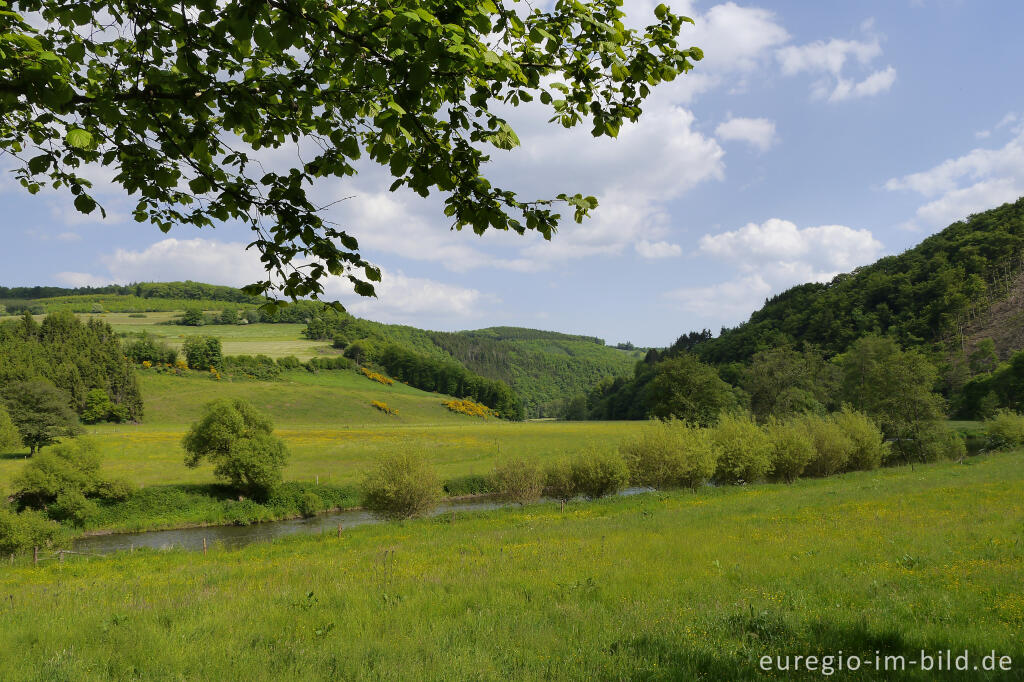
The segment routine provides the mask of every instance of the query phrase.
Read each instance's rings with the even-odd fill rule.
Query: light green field
[[[878,672],[865,664],[857,674],[834,674],[834,679],[1024,679],[1024,455],[1018,452],[924,466],[895,468],[782,484],[652,494],[566,506],[547,504],[465,516],[351,529],[340,540],[332,535],[297,537],[235,550],[144,552],[4,569],[0,576],[0,647],[0,678],[7,680],[208,679],[737,680],[762,679],[757,663],[763,655],[855,655],[867,661],[896,654],[917,662],[921,651],[970,651],[975,666],[991,651],[1012,657],[1013,671],[986,676],[974,671],[951,675],[918,670]],[[820,680],[822,671],[778,677]]]
[[[499,455],[529,455],[545,459],[577,451],[591,443],[617,443],[643,426],[637,422],[509,422],[483,419],[452,413],[441,404],[447,398],[398,383],[387,387],[352,371],[288,372],[281,381],[215,381],[199,373],[183,377],[140,370],[139,376],[145,407],[144,423],[137,425],[103,425],[87,428],[104,456],[104,470],[110,475],[126,478],[139,485],[215,482],[209,466],[191,469],[184,467],[180,441],[190,424],[200,417],[203,404],[218,397],[245,398],[274,418],[276,433],[284,439],[291,453],[284,479],[337,484],[355,483],[382,453],[402,448],[425,449],[443,479],[490,472]],[[11,477],[25,464],[21,458],[0,459],[0,489],[9,490]],[[377,399],[398,410],[398,415],[386,415],[370,404]]]
[[[81,319],[97,318],[108,322],[117,333],[135,333],[144,331],[162,339],[175,348],[180,348],[185,337],[191,335],[206,335],[218,337],[222,342],[222,350],[225,355],[252,355],[263,354],[275,358],[293,355],[304,361],[322,355],[336,353],[329,342],[305,340],[300,334],[306,325],[300,324],[205,325],[198,327],[159,324],[180,315],[179,312],[147,312],[145,318],[130,317],[128,313],[78,314]]]

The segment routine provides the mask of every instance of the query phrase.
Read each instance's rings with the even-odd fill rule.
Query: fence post
[[[38,565],[38,546],[34,546],[33,551],[33,559],[34,565]]]
[[[61,550],[58,553],[59,559],[59,563],[63,564],[64,560],[64,552],[65,551]]]
[[[340,522],[337,526],[337,534],[338,538],[342,538],[342,525]]]
[[[203,540],[203,553],[206,554],[207,552],[207,539],[204,535]]]

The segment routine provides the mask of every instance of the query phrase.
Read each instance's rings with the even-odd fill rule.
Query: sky
[[[439,198],[389,192],[387,172],[367,165],[356,178],[326,183],[313,189],[323,203],[347,196],[328,215],[360,240],[362,254],[384,270],[376,299],[360,299],[335,279],[326,290],[355,314],[377,320],[447,330],[513,325],[599,336],[609,342],[664,347],[689,330],[737,325],[772,296],[798,283],[822,280],[904,250],[956,220],[1024,196],[1024,47],[1019,38],[1024,6],[1019,0],[895,0],[844,2],[673,2],[668,5],[696,20],[681,42],[702,47],[706,56],[691,73],[655,90],[639,123],[623,128],[617,140],[591,138],[587,127],[569,131],[546,122],[548,112],[540,106],[519,108],[509,115],[523,145],[512,152],[497,152],[488,173],[495,183],[532,198],[579,192],[597,196],[601,206],[580,226],[568,219],[550,243],[533,234],[452,232]],[[81,285],[189,279],[238,286],[262,278],[257,255],[244,249],[250,233],[236,224],[204,230],[179,226],[167,233],[130,219],[131,202],[94,174],[108,219],[76,214],[69,195],[46,191],[30,197],[6,170],[0,174],[0,285]],[[650,24],[656,0],[624,0],[632,24]]]

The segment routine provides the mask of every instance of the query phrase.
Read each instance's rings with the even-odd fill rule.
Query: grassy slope
[[[304,324],[207,325],[194,327],[159,324],[180,315],[180,311],[148,313],[146,318],[132,318],[126,313],[106,313],[101,315],[79,314],[82,319],[96,317],[109,323],[116,332],[131,333],[146,331],[164,340],[173,347],[180,348],[185,337],[191,335],[203,335],[214,336],[221,339],[224,355],[252,355],[263,354],[275,358],[293,355],[304,361],[325,354],[336,354],[329,342],[305,340],[301,336]]]
[[[1019,452],[954,463],[860,473],[794,484],[712,489],[572,504],[563,512],[549,504],[469,516],[353,529],[342,537],[303,537],[232,551],[214,549],[207,555],[170,551],[53,563],[43,568],[15,567],[0,573],[0,594],[10,595],[0,613],[0,645],[19,655],[0,657],[2,679],[558,679],[757,679],[756,662],[763,654],[900,653],[916,658],[922,648],[1012,655],[1016,670],[996,679],[1023,679],[1024,603],[1020,588],[1024,567],[1024,460]],[[850,679],[935,679],[935,673],[877,674],[866,667]]]
[[[139,371],[146,411],[143,425],[102,425],[88,428],[105,456],[104,471],[142,485],[214,482],[211,467],[185,468],[179,441],[191,423],[199,417],[203,404],[217,397],[240,397],[251,401],[274,418],[277,433],[284,438],[292,454],[284,479],[344,485],[354,483],[381,453],[403,447],[427,449],[443,479],[489,472],[499,455],[534,455],[545,458],[577,450],[591,442],[617,442],[640,428],[640,423],[514,423],[470,417],[450,412],[441,404],[445,397],[401,385],[385,386],[348,371],[321,372],[315,375],[302,371],[286,373],[282,381],[215,382],[201,375],[182,377]],[[0,490],[10,490],[10,478],[24,465],[22,458],[0,458]],[[369,404],[377,399],[398,410],[398,416],[387,416]]]

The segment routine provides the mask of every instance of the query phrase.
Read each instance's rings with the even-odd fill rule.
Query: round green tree
[[[270,419],[246,401],[237,399],[220,399],[206,405],[203,417],[191,427],[182,442],[186,452],[185,465],[195,468],[206,459],[213,464],[215,476],[242,492],[255,497],[267,497],[282,481],[282,470],[289,454],[283,442],[273,435],[273,425]]]
[[[12,383],[4,393],[7,410],[11,419],[19,432],[22,443],[30,448],[30,452],[34,455],[40,448],[58,442],[60,438],[74,436],[81,432],[77,415],[69,406],[70,398],[67,393],[57,388],[47,381],[36,380]]]

